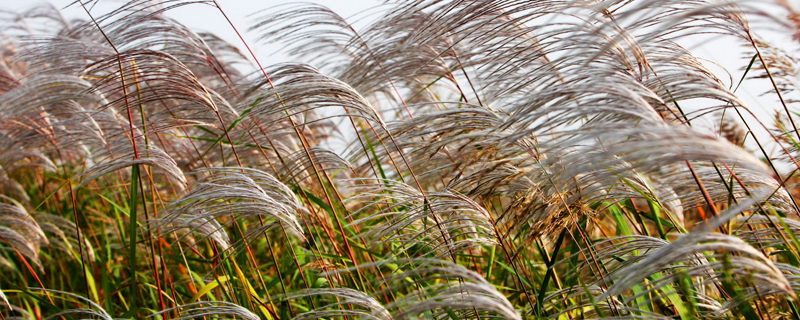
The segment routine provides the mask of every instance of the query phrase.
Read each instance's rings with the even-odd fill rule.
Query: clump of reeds
[[[196,32],[161,14],[172,7],[205,4],[224,12],[216,1],[132,1],[105,15],[92,15],[90,1],[71,4],[86,9],[86,20],[67,21],[52,7],[41,7],[3,20],[0,53],[0,249],[0,312],[4,318],[187,319],[307,319],[740,318],[753,319],[800,318],[796,290],[800,289],[799,207],[794,196],[800,135],[796,126],[797,57],[759,37],[759,30],[779,26],[797,31],[797,14],[788,3],[664,0],[614,1],[393,1],[374,11],[364,28],[356,28],[328,8],[309,4],[272,7],[257,14],[249,31],[263,41],[279,43],[304,63],[269,66],[269,59],[241,52],[215,35]],[[726,82],[683,45],[710,33],[743,46],[743,64]],[[738,97],[737,88],[753,84],[769,86],[761,101],[775,107],[775,122],[769,123]]]

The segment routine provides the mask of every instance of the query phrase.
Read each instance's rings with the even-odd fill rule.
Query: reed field
[[[789,1],[659,0],[393,0],[348,19],[321,5],[252,3],[254,14],[247,20],[231,19],[215,0],[131,0],[116,3],[119,9],[98,15],[92,9],[98,0],[78,0],[71,4],[85,13],[81,19],[64,18],[58,8],[47,6],[0,14],[0,300],[0,319],[611,319],[800,319],[800,208],[797,201],[800,164],[800,6]],[[210,6],[241,38],[224,40],[206,31],[189,29],[164,13],[180,6]],[[268,44],[280,48],[297,63],[276,63],[270,54],[248,49]],[[699,48],[730,60],[721,62],[698,57]]]

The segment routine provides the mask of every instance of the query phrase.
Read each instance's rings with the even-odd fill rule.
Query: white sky
[[[266,10],[265,15],[269,9],[280,5],[300,2],[296,0],[216,0],[254,51],[259,59],[265,66],[286,61],[287,56],[281,54],[275,55],[278,47],[262,46],[257,45],[257,34],[247,32],[248,28],[255,23],[257,17],[262,15],[259,11]],[[206,31],[211,32],[239,48],[246,54],[244,47],[233,29],[218,10],[208,5],[192,4],[167,11],[166,15],[177,20],[191,29],[197,31]],[[18,12],[40,5],[49,3],[59,9],[64,8],[62,12],[67,19],[76,18],[87,19],[87,15],[79,5],[67,6],[76,0],[0,0],[0,10],[6,10]],[[349,17],[380,4],[380,0],[300,0],[304,2],[316,3],[326,6],[345,18]],[[96,18],[104,13],[117,8],[128,0],[99,0],[91,11]]]

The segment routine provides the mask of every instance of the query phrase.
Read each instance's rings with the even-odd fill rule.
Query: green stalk
[[[136,247],[138,231],[137,218],[136,220],[138,201],[139,171],[139,165],[135,163],[132,167],[131,178],[131,189],[129,203],[129,264],[131,279],[129,298],[129,312],[133,312],[137,307],[136,291],[137,287],[136,264],[135,266],[136,256]]]
[[[553,275],[554,271],[553,269],[562,244],[564,240],[567,233],[567,228],[564,228],[560,234],[554,245],[554,251],[549,259],[546,254],[546,251],[543,250],[544,255],[542,257],[546,259],[547,269],[541,284],[539,292],[538,291],[537,302],[535,311],[535,315],[541,316],[543,311],[542,307],[549,283],[550,279]]]

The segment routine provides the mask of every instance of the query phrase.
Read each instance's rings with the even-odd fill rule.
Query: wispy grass
[[[68,22],[53,8],[40,8],[3,21],[0,54],[0,249],[0,313],[4,318],[41,319],[431,319],[616,318],[621,319],[800,318],[796,291],[800,288],[800,257],[797,194],[797,58],[791,53],[798,39],[776,46],[757,34],[776,26],[798,33],[798,13],[783,2],[653,0],[631,1],[394,1],[381,7],[358,29],[329,9],[311,4],[276,6],[254,14],[254,21],[231,21],[216,1],[134,1],[104,15]],[[245,27],[261,41],[277,42],[303,63],[268,66],[268,59],[244,52],[210,34],[195,32],[161,14],[174,6],[212,5],[237,33]],[[681,45],[711,34],[742,45],[742,64],[726,81]],[[774,107],[775,119],[757,118],[737,92],[738,87],[771,88],[759,99]],[[72,5],[91,7],[92,0]]]

